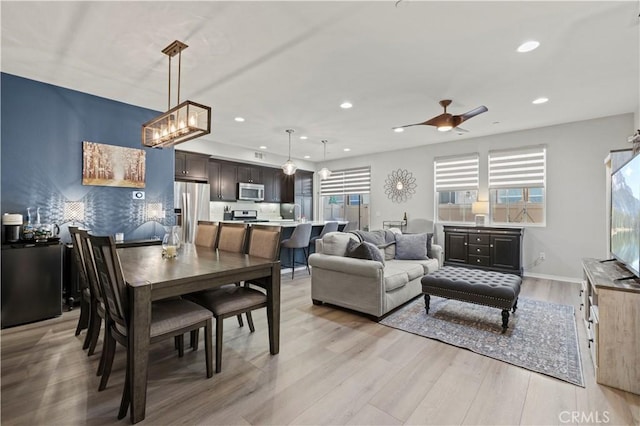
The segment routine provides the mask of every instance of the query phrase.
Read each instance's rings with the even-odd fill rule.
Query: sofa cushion
[[[409,280],[413,280],[418,278],[422,278],[425,274],[425,269],[422,262],[428,262],[428,260],[424,260],[420,261],[416,260],[399,260],[395,259],[387,262],[388,267],[392,267],[394,269],[402,270],[406,272]],[[387,270],[387,267],[385,267],[385,275]]]
[[[422,260],[427,259],[427,244],[429,239],[427,233],[420,234],[402,234],[396,235],[396,259],[413,260]]]
[[[438,260],[434,258],[431,258],[423,260],[401,260],[395,259],[386,263],[396,265],[406,263],[412,265],[419,265],[422,269],[422,276],[434,272],[439,269],[440,266]]]
[[[383,250],[384,252],[385,260],[391,260],[395,258],[396,252],[396,244],[395,242],[386,246]]]
[[[345,256],[347,248],[349,241],[354,241],[355,236],[349,233],[337,232],[331,232],[322,237],[323,253],[328,255],[341,256]]]
[[[396,268],[391,265],[387,265],[384,269],[384,288],[385,292],[395,290],[406,285],[410,281],[409,277],[407,273],[404,269],[400,268]]]
[[[354,240],[350,240],[347,245],[346,256],[349,257],[361,259],[372,260],[380,262],[384,265],[385,261],[384,257],[379,249],[374,244],[367,242],[363,242],[359,243]]]

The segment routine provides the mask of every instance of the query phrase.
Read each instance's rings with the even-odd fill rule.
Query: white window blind
[[[370,193],[371,178],[370,167],[361,167],[352,169],[338,170],[333,170],[329,178],[321,180],[320,195],[323,196],[337,195],[354,194],[366,194]]]
[[[545,187],[546,161],[546,148],[543,146],[534,147],[517,150],[501,151],[495,151],[489,152],[488,166],[489,172],[489,189]]]
[[[471,190],[478,189],[479,183],[479,155],[476,153],[468,155],[442,158],[436,158],[434,162],[434,170],[435,192]]]

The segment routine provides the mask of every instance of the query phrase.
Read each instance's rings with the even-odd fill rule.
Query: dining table
[[[130,419],[133,424],[145,419],[146,399],[150,337],[151,305],[153,301],[169,298],[234,283],[262,278],[259,282],[266,292],[267,300],[267,315],[270,353],[275,356],[279,351],[280,317],[280,261],[257,257],[246,254],[221,251],[213,248],[184,244],[178,251],[177,258],[163,258],[161,245],[118,248],[117,251],[129,294],[128,354],[129,358],[128,369],[130,377],[129,389],[131,398]]]

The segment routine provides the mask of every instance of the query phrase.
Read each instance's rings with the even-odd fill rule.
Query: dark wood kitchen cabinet
[[[209,178],[209,174],[208,170],[209,156],[185,152],[179,151],[175,151],[175,180],[180,181],[185,181],[208,182]]]
[[[264,201],[267,202],[278,203],[282,202],[282,185],[284,173],[280,169],[270,168],[263,168],[262,173],[262,177],[265,191],[264,196]]]
[[[214,160],[210,160],[208,164],[208,172],[210,188],[210,201],[236,201],[237,197],[237,166],[234,164],[229,162]]]
[[[295,175],[295,196],[301,195],[306,196],[313,196],[313,172],[303,171],[298,171]]]
[[[444,265],[470,267],[522,275],[522,250],[523,228],[470,227],[462,226],[444,226],[445,244],[445,254]]]
[[[307,220],[313,220],[313,172],[303,171],[298,171],[295,175],[295,204],[300,205],[300,215]]]
[[[287,175],[281,172],[281,203],[295,203],[295,175]]]
[[[245,164],[237,166],[237,178],[238,182],[247,183],[253,183],[260,184],[264,183],[263,178],[263,167],[249,165]]]

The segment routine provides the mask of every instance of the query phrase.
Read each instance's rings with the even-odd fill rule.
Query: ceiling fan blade
[[[469,131],[465,129],[459,127],[455,127],[453,130],[453,131],[458,133],[460,134],[464,133],[468,133]]]
[[[445,113],[443,113],[424,122],[423,124],[437,126],[446,124],[452,118],[451,114]]]
[[[456,125],[456,126],[469,119],[475,116],[488,111],[487,107],[485,106],[480,106],[476,108],[465,113],[460,115],[454,116],[454,121]]]
[[[426,120],[426,122],[410,124],[409,125],[397,126],[392,129],[401,128],[402,128],[414,126],[421,125],[427,125],[429,124]]]

